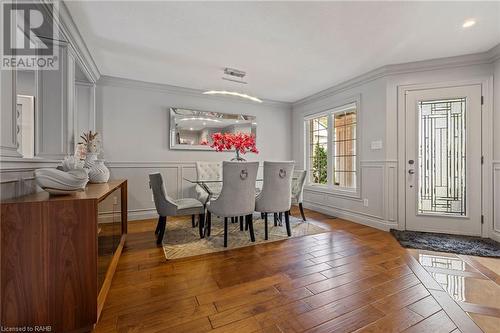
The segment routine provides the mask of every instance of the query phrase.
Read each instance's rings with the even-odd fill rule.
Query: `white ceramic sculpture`
[[[84,169],[76,169],[68,171],[67,172],[55,169],[47,169],[39,169],[35,170],[35,178],[38,185],[46,191],[52,194],[68,194],[84,190],[88,180],[88,171]]]
[[[98,159],[94,161],[92,166],[89,171],[89,179],[91,183],[105,183],[109,180],[110,174],[109,169],[105,166],[104,161],[105,160],[100,160]]]
[[[84,162],[81,160],[72,156],[66,156],[64,160],[62,162],[62,167],[63,171],[68,171],[76,169],[82,169],[84,165]]]
[[[97,159],[98,154],[96,153],[87,153],[85,160],[84,167],[88,169],[90,169],[92,168],[94,164]]]

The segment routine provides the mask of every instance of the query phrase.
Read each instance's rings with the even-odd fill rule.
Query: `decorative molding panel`
[[[392,160],[380,161],[376,160],[372,161],[365,160],[360,162],[361,182],[361,198],[349,196],[335,190],[306,188],[304,192],[304,205],[309,208],[332,215],[348,219],[363,224],[384,230],[388,230],[391,228],[397,228],[397,161]],[[363,205],[367,200],[368,206]],[[382,195],[379,189],[383,189]]]
[[[500,161],[494,161],[492,171],[493,169],[493,231],[500,235]]]

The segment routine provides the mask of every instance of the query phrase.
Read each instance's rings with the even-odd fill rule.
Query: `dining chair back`
[[[208,235],[210,235],[211,219],[211,214],[224,218],[225,229],[224,238],[224,246],[227,246],[227,218],[234,217],[245,216],[250,226],[250,232],[251,240],[254,241],[253,226],[251,220],[255,205],[255,189],[256,179],[259,163],[257,162],[223,162],[223,183],[221,192],[217,199],[210,201],[207,205],[207,209]]]
[[[175,215],[176,206],[172,198],[168,196],[163,180],[161,173],[150,173],[149,176],[149,182],[153,195],[154,204],[157,211],[158,215],[163,216],[170,216]]]
[[[222,162],[209,162],[197,161],[196,163],[197,181],[207,181],[222,180]],[[196,183],[195,190],[197,199],[202,203],[206,203],[208,199],[208,193],[203,187]],[[222,184],[218,182],[208,182],[204,184],[209,188],[209,189],[213,197],[217,197],[221,192]]]
[[[303,219],[305,222],[306,220],[303,208],[303,194],[305,182],[307,174],[307,170],[294,170],[293,175],[292,185],[291,198],[291,203],[294,205],[298,205]]]
[[[262,190],[256,198],[256,205],[255,210],[258,212],[264,213],[265,221],[265,239],[268,240],[267,213],[285,213],[285,219],[288,236],[291,236],[291,231],[289,221],[289,212],[291,204],[291,188],[294,164],[294,161],[280,162],[276,162],[264,161],[264,169],[263,186]]]
[[[149,184],[153,194],[153,198],[157,212],[159,217],[155,233],[157,236],[157,244],[161,244],[164,236],[166,225],[167,216],[172,216],[191,215],[192,226],[195,227],[195,215],[199,215],[199,229],[200,237],[203,238],[204,234],[204,206],[199,200],[191,198],[173,199],[168,196],[164,182],[160,173],[151,173],[149,176]]]

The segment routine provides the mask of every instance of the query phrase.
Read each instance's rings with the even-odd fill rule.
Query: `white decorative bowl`
[[[67,194],[84,190],[88,180],[88,171],[84,169],[76,169],[68,171],[67,172],[55,169],[37,169],[35,172],[35,178],[38,185],[43,189],[52,194]]]

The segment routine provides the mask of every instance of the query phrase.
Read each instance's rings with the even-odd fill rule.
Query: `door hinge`
[[[481,96],[481,105],[484,105],[484,96]]]
[[[481,156],[481,164],[484,164],[484,156]]]
[[[481,215],[481,224],[484,224],[484,215]]]

